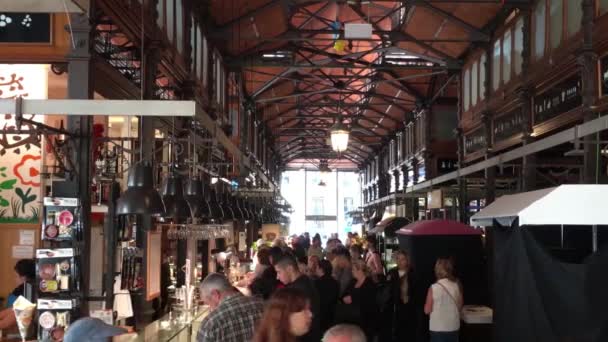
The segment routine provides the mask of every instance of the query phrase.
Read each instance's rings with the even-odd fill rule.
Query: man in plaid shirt
[[[264,309],[264,304],[262,300],[256,297],[247,297],[242,295],[238,290],[234,289],[224,275],[217,273],[213,273],[208,275],[200,285],[201,294],[203,301],[209,305],[212,311],[209,314],[202,322],[197,335],[197,342],[239,342],[250,341],[254,334],[254,330],[258,321],[261,317]]]

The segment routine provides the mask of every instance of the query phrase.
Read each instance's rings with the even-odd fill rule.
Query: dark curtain
[[[598,253],[582,264],[572,264],[560,262],[548,253],[536,240],[528,230],[535,227],[519,227],[516,221],[512,227],[502,227],[495,221],[494,230],[495,261],[494,266],[495,293],[494,326],[494,342],[532,341],[543,342],[593,342],[608,341],[600,336],[602,329],[606,322],[606,267],[603,272],[595,271],[605,260],[605,256]],[[603,310],[593,315],[590,302],[601,299],[600,294],[604,297]],[[594,283],[601,281],[600,286]]]

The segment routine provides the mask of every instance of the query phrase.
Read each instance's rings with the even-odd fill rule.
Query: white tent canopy
[[[608,225],[608,185],[564,185],[535,191],[503,196],[471,217],[471,226],[491,226],[495,218],[501,225],[510,225],[518,217],[520,226],[527,225]]]

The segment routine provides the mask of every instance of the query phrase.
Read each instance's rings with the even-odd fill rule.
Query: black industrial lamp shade
[[[231,196],[231,201],[233,210],[235,214],[235,218],[238,220],[244,220],[245,218],[245,214],[243,210],[239,204],[239,201],[236,197],[232,196]]]
[[[168,176],[163,184],[161,191],[162,196],[165,207],[165,213],[164,217],[176,219],[185,219],[192,216],[189,204],[185,199],[183,185],[181,176],[173,171]]]
[[[239,198],[241,199],[238,199],[239,207],[240,207],[242,212],[243,212],[243,218],[246,220],[251,220],[252,218],[252,214],[249,209],[243,198]]]
[[[209,202],[210,213],[209,218],[216,223],[221,222],[224,218],[224,213],[217,200],[217,196],[215,190],[213,190],[213,189],[209,191],[209,199],[208,204]]]
[[[224,219],[227,220],[233,220],[236,218],[235,213],[230,202],[228,198],[228,194],[226,193],[225,192],[222,196],[222,201],[221,206],[224,213]]]
[[[116,212],[117,215],[128,215],[133,214],[159,216],[163,214],[165,209],[161,198],[159,194],[154,187],[153,180],[153,168],[148,164],[138,163],[129,171],[127,183],[127,188],[123,194],[117,199]]]
[[[189,179],[186,183],[184,190],[184,196],[190,207],[193,217],[202,217],[205,211],[206,203],[204,203],[203,190],[203,185],[201,180],[195,177]]]

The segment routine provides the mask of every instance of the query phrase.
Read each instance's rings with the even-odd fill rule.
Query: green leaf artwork
[[[0,189],[7,190],[11,190],[16,183],[17,181],[17,179],[9,179],[11,180],[2,181],[4,182],[0,183]]]
[[[28,188],[26,192],[24,193],[22,189],[18,187],[14,189],[16,194],[21,200],[21,212],[25,214],[25,209],[27,204],[34,201],[37,197],[35,194],[31,195],[30,194],[32,188]]]
[[[10,205],[9,201],[5,199],[1,196],[0,197],[0,207],[8,207]]]

